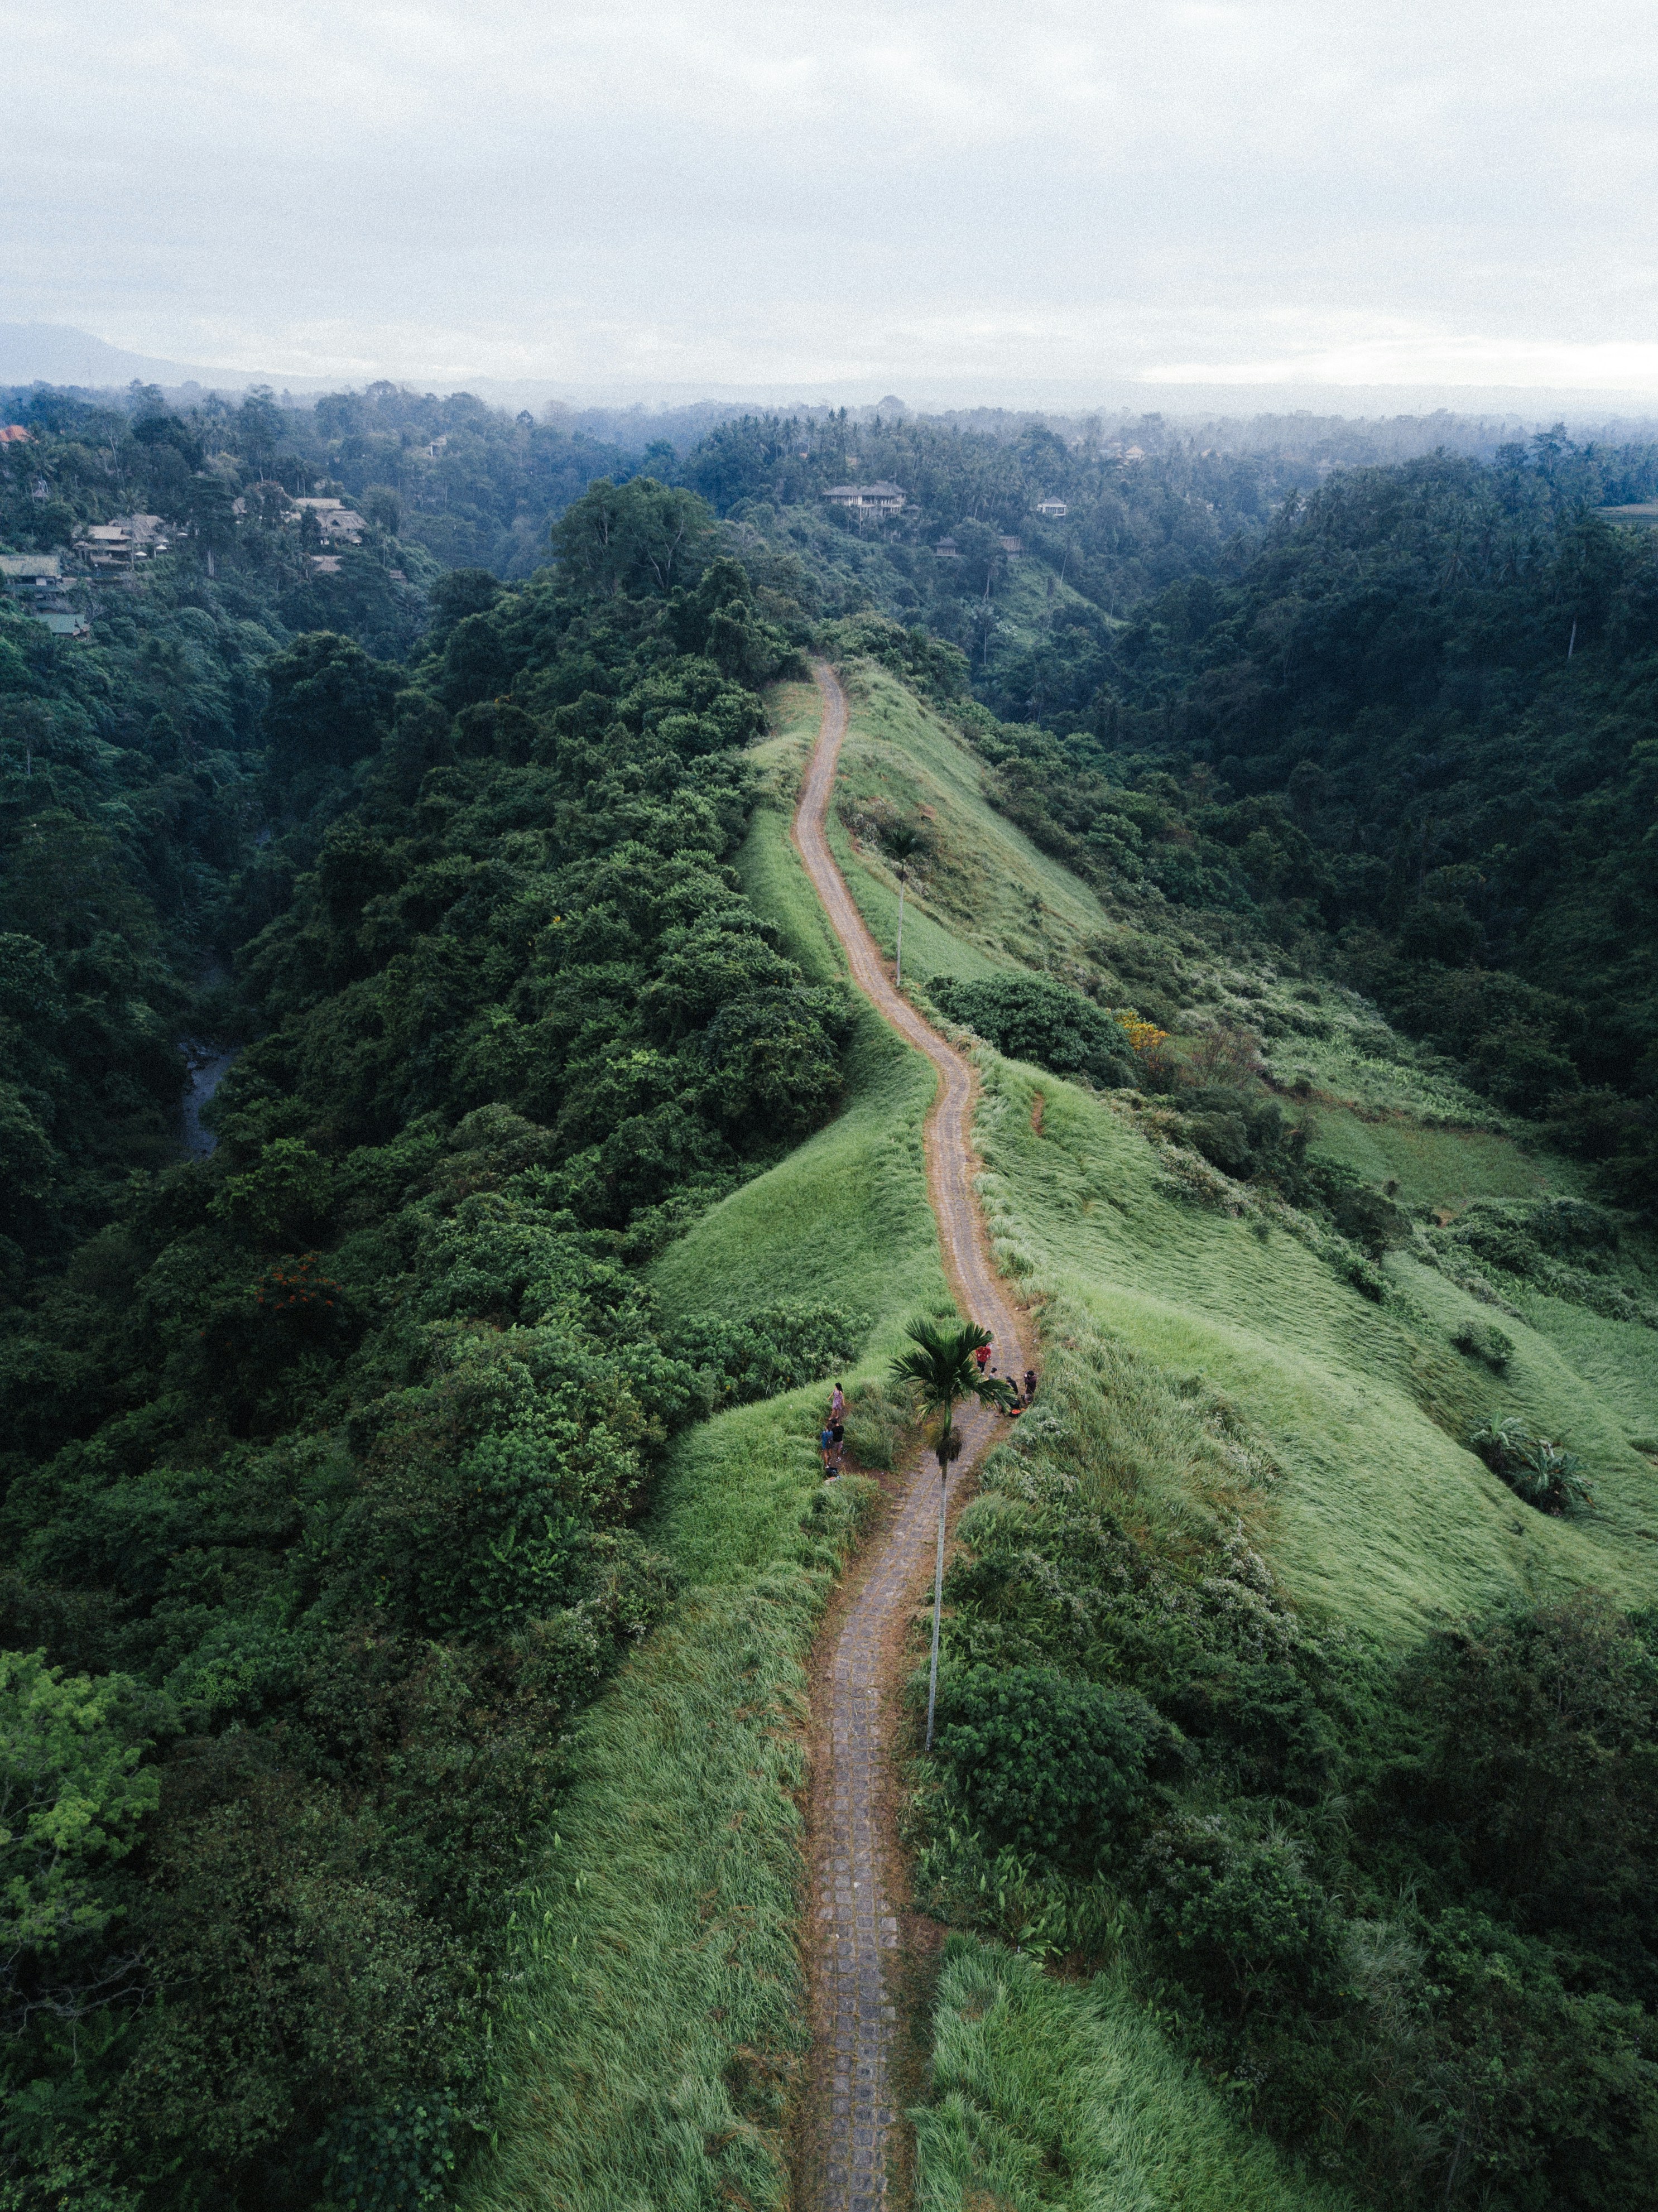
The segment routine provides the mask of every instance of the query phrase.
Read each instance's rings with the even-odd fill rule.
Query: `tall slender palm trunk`
[[[944,1555],[948,1463],[941,1460],[933,1611],[926,1739],[926,1748],[929,1753],[932,1748],[939,1651],[942,1593],[942,1575]]]

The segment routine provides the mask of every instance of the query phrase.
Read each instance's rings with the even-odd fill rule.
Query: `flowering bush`
[[[1137,1055],[1152,1065],[1157,1065],[1162,1047],[1167,1042],[1169,1032],[1130,1007],[1114,1010],[1114,1018]]]

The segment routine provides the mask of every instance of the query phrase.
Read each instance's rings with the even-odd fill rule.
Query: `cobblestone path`
[[[837,1632],[829,1668],[828,1715],[818,1714],[813,1781],[817,1845],[811,1940],[817,1948],[811,2064],[816,2110],[827,2116],[825,2163],[819,2200],[823,2212],[878,2212],[885,2192],[888,2142],[899,2122],[890,2076],[898,2018],[894,1974],[901,1925],[884,1880],[896,1856],[882,1823],[895,1795],[884,1787],[884,1767],[896,1717],[885,1709],[882,1660],[908,1612],[929,1595],[938,1506],[937,1463],[915,1468],[865,1565],[865,1577]],[[1017,1316],[990,1266],[972,1182],[971,1121],[974,1087],[970,1067],[896,991],[827,846],[826,817],[847,717],[847,698],[831,671],[820,663],[815,672],[824,708],[795,822],[795,841],[860,988],[885,1018],[939,1071],[939,1091],[926,1126],[927,1174],[945,1265],[963,1311],[993,1330],[1003,1371],[1023,1366]],[[997,1417],[976,1407],[960,1421],[965,1449],[951,1471],[951,1492],[970,1475],[999,1431]]]

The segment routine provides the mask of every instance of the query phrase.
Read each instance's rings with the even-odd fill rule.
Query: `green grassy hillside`
[[[1188,1179],[1110,1105],[1042,1073],[987,1060],[980,1130],[987,1211],[1006,1258],[1033,1289],[1073,1297],[1112,1333],[1175,1371],[1198,1374],[1232,1399],[1271,1450],[1278,1473],[1250,1502],[1252,1532],[1296,1601],[1387,1635],[1415,1633],[1438,1616],[1589,1583],[1633,1603],[1658,1596],[1658,1477],[1625,1432],[1631,1419],[1644,1439],[1658,1419],[1658,1395],[1626,1374],[1627,1407],[1609,1404],[1597,1370],[1619,1361],[1624,1339],[1652,1344],[1652,1331],[1572,1311],[1578,1342],[1511,1316],[1503,1322],[1515,1347],[1501,1382],[1452,1349],[1457,1324],[1489,1319],[1488,1310],[1441,1275],[1405,1258],[1388,1262],[1400,1297],[1380,1310],[1264,1209],[1244,1213],[1213,1175]],[[1461,1441],[1485,1414],[1511,1411],[1572,1442],[1596,1491],[1596,1512],[1569,1522],[1527,1511]],[[1031,1125],[1037,1093],[1044,1106],[1041,1134]]]
[[[959,1935],[948,1940],[938,1994],[932,2084],[935,2100],[918,2116],[921,2212],[975,2212],[992,2203],[1011,2212],[1344,2212],[1345,2194],[1297,2180],[1265,2145],[1246,2139],[1217,2091],[1175,2058],[1151,2018],[1115,1978],[1102,1974],[1090,1987],[1048,1978],[1028,1957]]]
[[[1658,1434],[1658,1332],[1546,1298],[1503,1324],[1516,1349],[1501,1380],[1452,1349],[1452,1332],[1491,1313],[1444,1276],[1400,1255],[1388,1263],[1396,1295],[1381,1310],[1289,1227],[1188,1155],[1174,1160],[1122,1104],[984,1050],[985,1101],[978,1125],[987,1208],[1005,1257],[1032,1294],[1072,1297],[1112,1333],[1177,1373],[1196,1373],[1231,1397],[1270,1449],[1278,1472],[1248,1504],[1252,1528],[1295,1601],[1390,1637],[1495,1600],[1590,1583],[1631,1602],[1658,1598],[1658,1476],[1638,1447]],[[854,672],[841,811],[855,824],[928,810],[938,853],[922,895],[906,902],[906,964],[911,977],[1131,964],[1133,932],[983,800],[981,766],[961,740],[883,672]],[[1398,1042],[1378,1057],[1376,1018],[1343,993],[1315,991],[1316,1013],[1287,974],[1248,969],[1195,944],[1170,913],[1166,947],[1185,974],[1196,1014],[1229,1006],[1284,1033],[1266,1040],[1267,1064],[1283,1082],[1311,1079],[1321,1146],[1361,1172],[1396,1182],[1400,1203],[1442,1206],[1576,1191],[1578,1171],[1552,1156],[1521,1150],[1485,1103],[1462,1094],[1427,1056]],[[1478,1419],[1508,1411],[1571,1442],[1597,1494],[1594,1514],[1565,1522],[1525,1511],[1462,1441]],[[896,890],[872,834],[858,838],[837,823],[837,854],[862,912],[890,951]]]
[[[1224,917],[1197,915],[1139,891],[1112,915],[985,805],[973,755],[894,684],[857,682],[840,855],[860,906],[889,946],[894,890],[878,843],[883,822],[925,810],[935,848],[909,985],[1035,969],[1164,1024],[1175,1078],[1101,1091],[979,1046],[981,1191],[998,1256],[1037,1313],[1046,1370],[1038,1405],[987,1464],[949,1592],[939,1755],[917,1766],[918,1883],[940,1917],[1020,1944],[1026,1958],[957,1940],[934,2007],[932,2104],[920,2115],[918,2194],[929,2208],[1341,2203],[1338,2182],[1375,2204],[1613,2203],[1648,2194],[1650,2118],[1633,2090],[1652,2011],[1608,2006],[1607,1992],[1640,1988],[1645,1954],[1577,1870],[1625,1833],[1622,1771],[1600,1745],[1619,1668],[1646,1681],[1648,1626],[1611,1610],[1658,1600],[1658,1321],[1649,1239],[1583,1199],[1582,1178],[1377,1018],[1374,1006]],[[1594,1496],[1588,1510],[1534,1511],[1470,1449],[1476,1425],[1503,1419],[1570,1445]],[[1084,1783],[1088,1733],[1152,1710],[1180,1731],[1180,1774],[1152,1810],[1112,1796],[1121,1781]],[[1569,1795],[1577,1810],[1546,1904],[1533,1904],[1514,1850],[1538,1850],[1539,1714],[1584,1743]],[[1087,1988],[1031,1964],[1059,1954],[1107,1969]],[[1609,1879],[1637,1894],[1648,1879],[1638,1850]],[[1012,1018],[995,992],[969,1001],[987,1023]],[[1026,1035],[1042,1032],[1034,990],[1018,1000]],[[1655,1706],[1626,1723],[1643,1759]],[[1277,1131],[1238,1148],[1220,1125]]]
[[[1175,2056],[1154,2022],[1121,1992],[1094,2002],[1057,1990],[1020,1961],[987,1951],[975,1954],[980,1978],[1013,1994],[981,2021],[974,1993],[933,2060],[938,2102],[922,2120],[917,2196],[938,2212],[996,2201],[1018,2206],[1049,2200],[1053,2114],[1043,2108],[1055,2078],[1070,2080],[1065,2203],[1093,2207],[1259,2207],[1259,2212],[1324,2212],[1340,2200],[1299,2185]],[[833,1126],[711,1212],[657,1264],[656,1291],[676,1310],[692,1311],[740,1280],[762,1295],[791,1295],[820,1278],[800,1273],[803,1254],[822,1261],[835,1296],[860,1301],[876,1321],[859,1375],[882,1364],[902,1318],[917,1305],[947,1302],[921,1170],[919,1130],[933,1089],[931,1071],[872,1015],[859,1016],[852,1103]],[[1065,960],[1065,946],[1113,931],[1096,900],[983,803],[975,764],[955,737],[877,672],[851,671],[854,712],[830,841],[872,930],[892,949],[896,890],[871,839],[849,834],[845,815],[927,808],[937,842],[926,893],[906,903],[905,944],[916,973],[987,974]],[[657,1539],[708,1579],[739,1581],[809,1472],[814,1393],[724,1415],[684,1439],[668,1473]],[[775,701],[774,735],[756,752],[774,776],[774,805],[758,812],[741,861],[745,889],[809,974],[840,973],[841,961],[787,835],[787,811],[817,718],[816,693],[788,688]]]
[[[950,1304],[926,1186],[921,1129],[936,1087],[931,1065],[898,1039],[860,1000],[854,1000],[845,1108],[829,1126],[705,1215],[655,1266],[652,1283],[666,1313],[677,1317],[789,1298],[829,1298],[865,1319],[864,1349],[848,1379],[854,1398],[883,1371],[908,1315]],[[659,1492],[659,1537],[696,1578],[725,1578],[753,1565],[753,1550],[738,1532],[769,1526],[771,1515],[818,1480],[813,1448],[823,1393],[814,1389],[735,1410],[699,1427],[683,1439]],[[738,864],[746,892],[810,977],[826,983],[844,977],[844,963],[789,836],[793,804],[820,711],[815,686],[782,686],[774,703],[773,735],[755,750],[768,782],[768,801],[757,809]]]
[[[982,797],[983,766],[958,736],[882,669],[862,663],[845,672],[853,715],[838,781],[830,842],[867,925],[889,957],[896,949],[898,884],[878,842],[880,825],[900,816],[924,828],[930,848],[915,871],[905,902],[905,975],[917,981],[944,969],[965,979],[1004,973],[1023,965],[1065,967],[1082,957],[1084,945],[1115,933],[1094,893],[992,810]]]
[[[518,1908],[524,1944],[519,1999],[503,2054],[501,2106],[518,2118],[465,2198],[474,2212],[560,2203],[592,2212],[781,2203],[786,2191],[781,2123],[805,2039],[803,1984],[795,1943],[805,1655],[812,1630],[874,1485],[853,1478],[826,1491],[814,1447],[824,1391],[817,1385],[727,1412],[683,1435],[659,1482],[649,1533],[686,1585],[671,1614],[598,1702],[571,1747],[573,1781],[554,1847],[534,1870]],[[949,1303],[926,1185],[920,1130],[935,1088],[932,1070],[860,1004],[847,1064],[847,1103],[830,1126],[706,1214],[655,1265],[653,1288],[670,1317],[742,1310],[775,1298],[829,1298],[867,1317],[866,1345],[851,1372],[851,1441],[869,1460],[891,1431],[876,1383],[907,1315]],[[770,787],[738,860],[746,890],[813,981],[836,980],[844,965],[788,836],[794,796],[819,711],[815,687],[783,686],[774,698],[774,732],[754,752]]]
[[[1385,1304],[1360,1294],[1303,1222],[1157,1138],[1154,1114],[981,1050],[986,1212],[1003,1261],[1054,1329],[1055,1389],[1084,1406],[1101,1491],[1130,1522],[1197,1550],[1226,1538],[1242,1516],[1292,1603],[1401,1646],[1434,1618],[1588,1583],[1633,1601],[1658,1595],[1657,1474],[1636,1445],[1658,1433],[1658,1334],[1510,1283],[1512,1357],[1500,1378],[1452,1346],[1453,1331],[1491,1310],[1418,1256],[1393,1257]],[[820,1393],[811,1389],[725,1413],[681,1438],[657,1494],[651,1533],[686,1583],[672,1614],[606,1692],[576,1737],[560,1838],[525,1891],[520,1997],[501,2061],[517,2126],[465,2200],[472,2209],[781,2203],[783,2123],[805,2034],[795,1925],[803,1663],[815,1620],[870,1491],[823,1492],[812,1446]],[[1133,931],[984,803],[979,765],[957,737],[883,674],[853,671],[854,715],[832,841],[861,909],[890,950],[896,888],[878,849],[878,824],[901,811],[927,822],[933,853],[905,918],[908,975],[1181,973],[1195,1011],[1236,1006],[1260,1023],[1274,1075],[1312,1091],[1325,1149],[1423,1207],[1571,1192],[1572,1175],[1520,1146],[1423,1054],[1381,1044],[1368,1008],[1221,955],[1171,926],[1167,942]],[[1326,2208],[1344,2201],[1284,2166],[1187,2063],[1119,1980],[1069,1987],[1005,1954],[975,1946],[954,1953],[944,1981],[916,2187],[926,2205]],[[870,1014],[857,1014],[844,1109],[827,1128],[706,1213],[653,1267],[653,1291],[671,1317],[804,1297],[831,1297],[868,1320],[853,1389],[874,1381],[906,1314],[947,1301],[920,1155],[932,1072]],[[788,836],[789,812],[819,710],[810,686],[784,686],[755,761],[771,786],[739,860],[745,890],[811,979],[833,981],[844,969]],[[1502,1409],[1570,1437],[1596,1489],[1596,1511],[1567,1522],[1527,1511],[1461,1442],[1474,1419]]]

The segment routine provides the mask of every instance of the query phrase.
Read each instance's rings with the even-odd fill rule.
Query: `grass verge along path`
[[[890,1850],[883,1816],[890,1795],[882,1785],[890,1727],[884,1708],[884,1659],[926,1574],[938,1505],[930,1466],[925,1462],[912,1473],[835,1637],[828,1669],[829,1712],[818,1714],[812,1783],[817,1847],[813,1871],[817,1972],[813,1978],[812,2105],[823,2121],[826,2149],[820,2199],[827,2212],[864,2212],[884,2193],[888,2139],[895,2125],[889,2078],[896,2040],[896,1990],[888,1968],[898,1942],[898,1920],[882,1880]],[[896,992],[828,846],[827,816],[848,714],[845,694],[830,670],[817,665],[823,715],[796,816],[795,841],[809,876],[845,951],[853,980],[880,1015],[938,1071],[939,1091],[926,1125],[926,1171],[946,1270],[963,1311],[994,1331],[1002,1364],[1016,1370],[1022,1361],[1018,1322],[992,1269],[973,1188],[971,1128],[975,1084],[969,1066]],[[996,1417],[977,1407],[963,1421],[963,1448],[951,1484],[963,1482],[995,1437]]]

